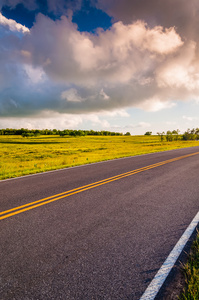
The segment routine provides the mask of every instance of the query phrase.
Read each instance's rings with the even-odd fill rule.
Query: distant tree
[[[70,132],[70,136],[72,136],[76,137],[77,135],[77,130],[71,130]]]
[[[83,130],[78,130],[76,134],[78,136],[84,136],[85,134]]]
[[[33,130],[33,133],[35,137],[41,136],[40,135],[40,130],[36,129],[37,130]]]
[[[24,132],[23,134],[22,132],[22,137],[33,137],[34,135],[34,133],[32,132]]]
[[[195,140],[199,138],[199,129],[197,128],[195,129],[191,129],[193,130],[187,129],[187,130],[183,135],[183,137],[182,135],[183,140]]]
[[[111,132],[111,136],[115,136],[117,134],[115,132]]]
[[[145,135],[149,136],[153,134],[152,133],[151,131],[147,131],[144,135]]]
[[[197,141],[198,139],[199,141],[199,128],[196,128],[195,131]]]
[[[62,137],[65,135],[64,131],[59,131],[59,135]]]
[[[58,130],[57,129],[53,129],[52,132],[53,135],[57,135],[58,134]]]
[[[160,138],[161,142],[163,142],[164,138],[165,132],[157,132],[157,133]]]
[[[126,132],[125,135],[126,136],[130,136],[132,134],[130,132]]]
[[[166,140],[168,141],[172,141],[173,140],[173,136],[171,131],[167,131],[166,134]]]
[[[173,138],[176,142],[179,138],[179,134],[180,130],[178,129],[177,130],[173,130],[172,132]]]

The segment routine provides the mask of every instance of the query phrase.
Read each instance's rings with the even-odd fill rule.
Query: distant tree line
[[[88,135],[95,136],[121,136],[124,134],[122,133],[108,131],[104,131],[84,130],[71,130],[67,129],[63,130],[52,129],[54,130],[48,129],[41,129],[43,130],[35,129],[31,130],[22,128],[20,129],[15,129],[8,128],[4,129],[0,129],[0,135],[20,135],[24,137],[29,137],[43,135],[59,135],[63,137],[64,136],[74,136],[72,137],[79,136],[84,136]],[[129,131],[128,133],[127,131],[126,135],[130,135]]]
[[[199,128],[194,129],[194,128],[192,129],[186,129],[188,130],[184,132],[184,134],[179,135],[180,130],[179,129],[171,131],[163,132],[157,132],[157,134],[160,138],[161,142],[165,140],[168,141],[186,140],[199,140]]]
[[[20,135],[24,137],[30,137],[42,135],[58,135],[62,137],[67,136],[74,136],[72,137],[81,136],[88,136],[86,135],[95,136],[131,136],[130,132],[126,132],[125,134],[117,132],[105,131],[83,130],[72,130],[68,129],[62,130],[52,129],[41,129],[43,130],[35,129],[30,130],[28,129],[23,129],[25,128],[17,129],[7,128],[5,129],[0,129],[0,135]],[[199,128],[193,129],[195,128],[191,129],[187,129],[183,134],[179,134],[180,130],[176,130],[164,132],[157,132],[157,134],[160,138],[161,142],[165,140],[167,141],[188,140],[199,140]],[[149,136],[152,135],[152,131],[148,131],[144,134]]]

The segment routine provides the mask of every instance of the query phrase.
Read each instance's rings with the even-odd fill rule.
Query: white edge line
[[[195,147],[190,147],[180,148],[163,151],[148,153],[143,154],[139,155],[130,156],[118,158],[108,160],[98,161],[100,162],[95,162],[87,164],[80,165],[58,169],[41,172],[32,174],[24,175],[17,177],[4,179],[0,180],[0,184],[2,182],[13,180],[22,179],[27,177],[34,176],[42,175],[54,172],[62,171],[74,168],[76,168],[88,166],[96,164],[105,163],[117,160],[128,159],[135,158],[148,155],[160,154],[166,152],[181,150],[187,149],[191,149],[199,146],[193,146]]]
[[[199,211],[194,218],[173,249],[153,279],[149,285],[140,299],[141,300],[154,300],[157,295],[159,291],[170,272],[177,260],[185,246],[192,234],[196,228],[199,222]]]

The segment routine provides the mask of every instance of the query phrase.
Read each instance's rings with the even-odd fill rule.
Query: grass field
[[[2,135],[0,138],[0,179],[12,178],[24,175],[30,174],[79,165],[100,161],[124,157],[168,150],[193,146],[199,146],[199,141],[183,141],[161,142],[159,136],[92,136],[76,137],[44,136],[26,138],[19,136]]]

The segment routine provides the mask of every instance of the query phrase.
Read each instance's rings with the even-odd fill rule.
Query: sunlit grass
[[[197,237],[192,246],[191,253],[188,258],[188,260],[185,266],[184,265],[185,278],[186,286],[182,295],[180,298],[182,300],[194,300],[199,299],[199,232],[197,236]]]
[[[44,136],[25,138],[18,136],[0,136],[0,179],[4,179],[51,170],[96,162],[106,160],[149,153],[162,151],[199,145],[199,141],[183,141],[161,142],[158,136],[96,136],[74,137]]]

